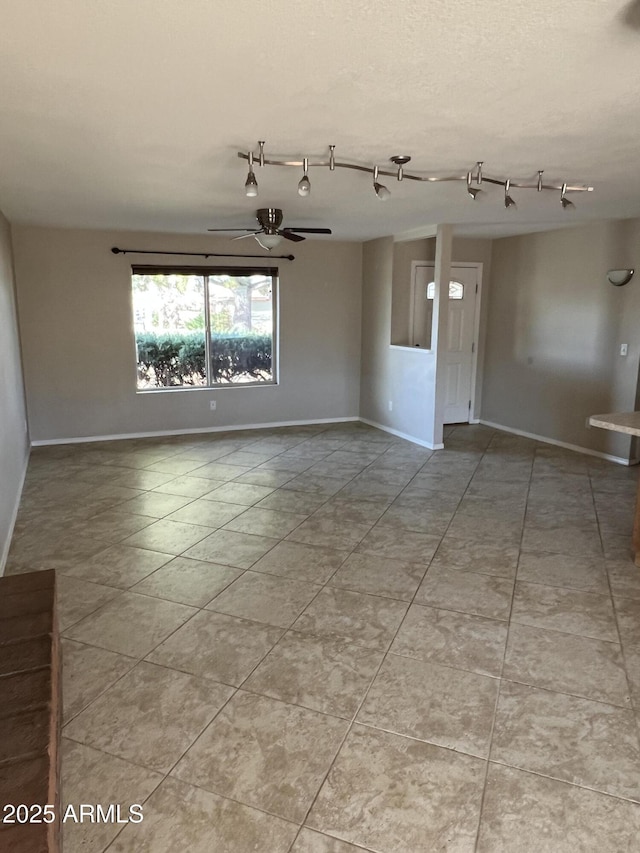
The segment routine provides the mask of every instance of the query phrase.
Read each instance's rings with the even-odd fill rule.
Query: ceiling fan
[[[275,208],[261,208],[256,211],[256,217],[259,228],[255,229],[235,228],[207,229],[211,232],[247,231],[247,232],[231,239],[236,240],[253,236],[262,247],[270,250],[278,246],[283,238],[297,243],[306,239],[302,234],[332,234],[331,228],[309,228],[292,226],[281,228],[283,217],[283,209]]]

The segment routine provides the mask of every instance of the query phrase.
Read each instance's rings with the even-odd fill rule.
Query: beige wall
[[[0,212],[0,575],[3,572],[27,463],[29,450],[17,320],[15,306],[14,276],[9,224]]]
[[[435,237],[426,239],[395,243],[393,253],[392,292],[391,342],[395,344],[408,345],[410,337],[409,321],[411,306],[411,285],[412,261],[433,261],[435,257]]]
[[[292,247],[296,261],[277,261],[280,271],[280,385],[252,388],[197,389],[136,394],[135,351],[132,323],[130,269],[132,263],[185,263],[217,265],[234,262],[229,259],[179,259],[161,255],[112,255],[111,246],[188,251],[261,252],[253,240],[230,244],[225,240],[199,236],[68,230],[16,226],[13,233],[26,388],[32,440],[38,441],[279,422],[357,417],[359,404],[361,280],[362,245],[309,239]],[[211,413],[208,401],[217,399],[217,410]],[[235,263],[245,266],[253,261],[240,260]]]
[[[428,351],[390,346],[394,252],[393,238],[387,237],[364,243],[363,258],[362,324],[362,360],[360,414],[362,418],[426,443],[432,441],[435,370],[435,357]],[[389,401],[394,407],[389,412]]]
[[[623,457],[629,454],[629,439],[585,426],[589,414],[635,409],[640,353],[640,281],[637,276],[626,287],[616,288],[605,281],[608,268],[640,267],[640,220],[604,222],[580,227],[494,241],[488,320],[482,416],[484,420],[578,446]],[[619,356],[620,344],[628,343],[628,356]]]

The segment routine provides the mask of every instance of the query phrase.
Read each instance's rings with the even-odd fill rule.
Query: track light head
[[[310,181],[307,174],[308,170],[308,158],[303,158],[303,176],[298,184],[298,196],[305,197],[309,196],[311,190],[311,186]]]
[[[575,204],[566,197],[567,186],[565,182],[562,186],[561,195],[561,200],[560,198],[561,204],[563,209],[570,209],[575,208]]]
[[[250,169],[245,184],[245,195],[248,197],[258,197],[258,184],[254,173],[252,169]]]
[[[375,192],[377,196],[381,201],[385,201],[389,198],[391,194],[387,187],[383,185],[378,182],[379,168],[375,165],[373,175],[373,187]]]
[[[506,209],[512,207],[516,208],[517,206],[513,198],[509,195],[510,183],[510,179],[508,179],[505,184],[505,193],[504,204]]]
[[[472,186],[472,174],[470,170],[467,174],[467,194],[474,200],[478,199],[477,198],[479,194],[481,199],[483,195],[483,190],[479,186],[475,187]],[[480,164],[478,164],[479,170],[479,175],[481,178]]]

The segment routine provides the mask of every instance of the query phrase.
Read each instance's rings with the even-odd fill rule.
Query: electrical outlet
[[[388,403],[388,408],[389,412],[392,412],[393,408],[393,403],[394,402],[390,401]]]
[[[211,400],[210,403],[210,410],[215,412],[217,404],[216,400]]]

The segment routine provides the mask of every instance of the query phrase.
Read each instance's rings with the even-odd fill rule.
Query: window
[[[464,298],[464,284],[454,280],[449,281],[449,300],[459,300]],[[426,300],[434,300],[435,282],[432,281],[428,283],[426,291]]]
[[[203,387],[275,383],[277,269],[267,269],[183,267],[179,268],[133,267],[132,281],[134,326],[137,356],[137,388],[142,391],[172,388]]]

